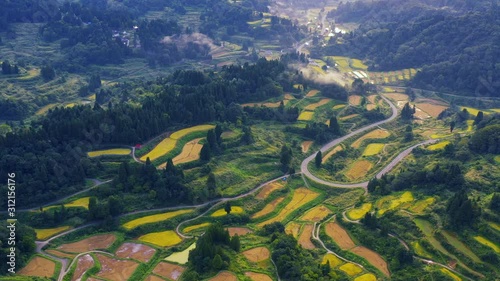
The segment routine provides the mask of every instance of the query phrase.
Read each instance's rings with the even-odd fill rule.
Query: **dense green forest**
[[[341,41],[334,39],[324,48],[316,50],[316,52],[351,56],[367,59],[370,69],[384,71],[408,68],[422,68],[410,83],[417,87],[441,91],[451,91],[461,94],[481,96],[499,96],[499,78],[500,22],[497,15],[500,11],[496,1],[413,1],[385,0],[370,2],[359,1],[342,3],[338,8],[328,14],[339,22],[356,22],[360,24],[359,28],[343,37]]]

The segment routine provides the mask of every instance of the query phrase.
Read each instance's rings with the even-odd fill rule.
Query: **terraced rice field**
[[[47,249],[49,250],[45,250],[45,252],[50,254],[50,255],[58,257],[63,258],[73,259],[76,255],[77,254],[71,254],[65,253],[57,250],[51,249]]]
[[[334,106],[333,105],[332,109],[335,110],[341,109],[347,106],[344,104],[338,104]]]
[[[157,251],[155,249],[146,245],[135,243],[124,243],[116,250],[115,255],[119,258],[124,258],[137,260],[141,262],[147,263],[154,255]]]
[[[343,265],[338,268],[350,276],[354,276],[357,275],[363,271],[363,269],[356,265],[351,263],[347,263]]]
[[[255,263],[269,259],[270,255],[270,251],[265,247],[257,247],[252,249],[242,252],[242,253],[245,257],[248,260]]]
[[[285,232],[286,234],[290,234],[295,238],[297,238],[300,232],[301,227],[302,225],[298,223],[291,221],[293,222],[288,223],[285,228]]]
[[[346,120],[359,116],[359,114],[352,114],[350,115],[344,116],[339,118],[339,120],[343,120],[342,121]]]
[[[113,244],[116,239],[116,236],[112,234],[103,234],[99,235],[96,235],[76,242],[64,244],[56,248],[65,252],[74,253],[80,253],[87,252],[92,250],[101,249],[106,249]]]
[[[196,126],[180,130],[173,133],[168,137],[161,141],[155,148],[145,155],[140,158],[141,161],[145,161],[149,157],[151,161],[152,161],[168,153],[175,148],[178,140],[183,137],[191,133],[198,132],[207,131],[216,127],[212,125],[199,125]]]
[[[207,222],[208,223],[203,223],[191,226],[189,226],[183,229],[183,230],[184,233],[188,233],[194,230],[200,229],[201,228],[205,228],[209,226],[211,224]]]
[[[267,275],[262,273],[250,272],[245,272],[245,276],[246,276],[252,280],[253,281],[272,281],[273,279]]]
[[[391,134],[388,131],[380,129],[376,129],[364,135],[351,144],[351,147],[355,148],[359,148],[363,141],[367,139],[382,139],[386,138]]]
[[[466,109],[470,115],[475,116],[477,115],[479,111],[483,111],[476,108],[468,107],[461,106],[460,109],[461,110]]]
[[[305,188],[297,188],[293,193],[292,199],[278,214],[278,215],[257,225],[260,227],[275,222],[284,220],[291,213],[299,208],[303,205],[315,199],[319,194],[315,192]]]
[[[368,111],[374,110],[377,106],[378,105],[372,104],[368,104],[367,103],[366,108]]]
[[[330,222],[326,224],[325,225],[325,230],[327,235],[334,240],[335,243],[343,250],[348,250],[354,248],[356,245],[349,235],[341,226],[334,222]]]
[[[278,197],[269,203],[261,210],[257,212],[253,215],[251,217],[252,219],[256,219],[264,216],[274,211],[275,210],[277,205],[281,203],[284,199],[286,197]]]
[[[303,143],[302,141],[301,147],[302,149],[302,153],[306,153],[309,149],[310,147],[313,143],[313,141],[304,141]]]
[[[174,165],[191,162],[199,159],[200,157],[200,152],[203,146],[203,145],[199,143],[203,138],[197,138],[185,144],[180,154],[173,158],[172,160]],[[159,166],[162,168],[167,165],[166,164],[166,163]]]
[[[263,187],[256,196],[257,199],[261,200],[265,199],[272,193],[276,190],[280,189],[284,187],[285,182],[283,181],[278,180],[270,183]]]
[[[435,118],[439,116],[438,115],[446,109],[448,108],[448,106],[440,105],[429,103],[417,103],[416,106],[418,108],[425,112],[431,116]]]
[[[174,231],[168,230],[169,231],[155,232],[143,235],[138,238],[139,241],[145,242],[162,247],[166,247],[173,246],[179,244],[182,240]]]
[[[431,197],[424,199],[416,202],[408,209],[409,211],[417,214],[422,214],[428,206],[432,205],[435,201],[436,200],[434,197]]]
[[[343,261],[336,256],[330,253],[328,253],[323,257],[322,264],[326,264],[328,261],[331,268],[334,268],[344,263]]]
[[[409,99],[408,95],[400,93],[384,93],[383,95],[390,99],[397,101],[405,101],[403,102],[409,101]]]
[[[157,264],[157,266],[153,269],[153,273],[166,278],[169,280],[178,280],[182,274],[185,270],[185,267],[165,262],[161,262]]]
[[[82,277],[87,270],[93,267],[95,263],[94,260],[90,254],[86,254],[86,255],[81,256],[78,258],[76,267],[71,280],[73,281],[76,280],[81,280]]]
[[[186,214],[191,213],[195,210],[193,209],[183,209],[185,210],[180,210],[167,212],[158,214],[152,215],[147,216],[132,220],[123,224],[123,227],[128,230],[130,230],[142,225],[150,223],[153,223],[163,221],[182,215]]]
[[[427,252],[418,241],[416,241],[411,243],[412,248],[417,255],[421,257],[432,259],[432,255]]]
[[[442,231],[441,233],[445,238],[449,244],[450,244],[459,251],[477,263],[481,263],[481,261],[477,256],[468,246],[461,242],[455,234],[448,231]]]
[[[316,110],[315,109],[328,103],[332,100],[330,99],[321,99],[320,101],[312,104],[307,105],[305,108],[305,110],[312,111]]]
[[[361,60],[357,59],[351,59],[351,61],[350,66],[354,68],[365,70],[369,69],[367,68],[369,67],[365,65]]]
[[[38,256],[34,256],[30,261],[24,268],[16,273],[23,276],[29,276],[44,277],[49,278],[53,276],[55,272],[56,264],[52,261],[48,259]]]
[[[403,204],[411,202],[414,200],[413,195],[410,191],[406,191],[398,196],[393,195],[385,196],[380,199],[376,202],[376,206],[378,210],[377,214],[380,216],[384,214],[386,212],[392,210],[394,210],[399,207],[404,207],[404,205]]]
[[[36,235],[36,239],[39,240],[45,240],[57,234],[65,231],[70,229],[72,227],[70,226],[62,226],[60,227],[53,228],[47,229],[35,229]]]
[[[240,214],[244,212],[243,208],[239,206],[231,206],[231,210],[230,214]],[[210,215],[213,217],[219,217],[227,215],[227,213],[223,208],[216,211],[212,214]]]
[[[489,240],[481,236],[474,236],[474,239],[480,243],[490,248],[496,252],[496,253],[500,253],[500,247],[496,244]]]
[[[300,220],[314,222],[318,222],[320,221],[332,213],[332,211],[325,206],[323,205],[319,205],[307,211],[300,219]]]
[[[135,270],[139,264],[136,262],[129,260],[120,260],[112,258],[102,254],[95,254],[101,264],[101,271],[98,272],[96,276],[109,280],[129,280]]]
[[[319,92],[319,90],[310,90],[306,95],[306,97],[312,97],[316,96]]]
[[[443,268],[441,268],[440,271],[451,278],[455,281],[461,281],[462,279],[447,269]]]
[[[385,144],[373,143],[369,144],[368,145],[363,152],[362,156],[370,156],[377,155],[384,148]]]
[[[354,281],[375,281],[377,280],[376,276],[371,273],[366,273],[368,274],[365,274],[355,278]]]
[[[348,100],[349,104],[356,106],[360,105],[362,97],[359,95],[350,95]]]
[[[214,277],[208,280],[211,281],[238,281],[238,279],[236,275],[234,273],[226,271],[223,271],[219,273]]]
[[[166,261],[174,262],[180,264],[185,264],[188,262],[189,252],[194,249],[196,248],[196,243],[192,243],[189,247],[182,251],[173,253],[169,256],[164,259]]]
[[[492,222],[488,222],[488,225],[492,228],[498,231],[500,231],[500,224],[499,224]]]
[[[310,111],[303,111],[299,116],[297,120],[300,121],[308,121],[312,120],[314,116],[314,112]]]
[[[376,100],[378,96],[376,95],[371,95],[367,97],[367,99],[370,103],[375,104],[376,104]]]
[[[430,150],[434,151],[435,150],[444,149],[446,145],[450,144],[450,141],[444,141],[428,146],[427,149]]]
[[[370,171],[373,166],[373,164],[369,161],[365,160],[361,160],[356,162],[351,167],[345,174],[348,178],[352,180],[360,178],[362,178]]]
[[[38,110],[35,114],[38,116],[45,114],[51,109],[55,108],[58,104],[56,103],[52,103],[54,104],[49,104],[44,106]]]
[[[322,161],[324,163],[332,156],[336,153],[342,150],[343,148],[343,147],[339,145],[329,151],[326,155],[323,156]]]
[[[359,220],[365,216],[371,209],[372,208],[372,204],[370,203],[364,203],[361,207],[352,209],[347,212],[347,215],[350,219],[355,220]]]
[[[365,247],[361,246],[358,246],[354,248],[349,251],[365,259],[383,273],[387,276],[390,276],[390,274],[387,263],[386,262],[379,254]]]
[[[131,151],[131,149],[120,148],[117,148],[113,149],[101,150],[95,151],[91,151],[87,153],[88,156],[92,158],[95,157],[97,157],[105,155],[112,155],[117,156],[130,155]]]
[[[311,238],[313,229],[313,224],[305,224],[301,233],[298,239],[298,242],[303,248],[311,250],[316,248],[314,244],[311,242]]]
[[[228,228],[227,229],[231,237],[235,235],[242,236],[253,232],[249,229],[244,227],[230,227]]]
[[[88,209],[89,199],[91,197],[83,197],[81,198],[80,198],[65,204],[63,204],[65,208],[80,207],[84,207],[82,208]],[[54,205],[52,206],[44,207],[43,210],[48,210],[54,208],[59,208],[59,205]]]

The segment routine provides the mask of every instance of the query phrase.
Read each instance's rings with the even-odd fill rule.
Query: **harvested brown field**
[[[25,276],[47,277],[48,278],[53,276],[55,272],[55,268],[56,266],[55,262],[52,261],[48,259],[40,257],[41,256],[35,256],[35,257],[31,259],[29,263],[23,268],[19,271],[18,270],[17,274]]]
[[[154,268],[153,273],[154,273],[160,276],[168,278],[170,280],[178,280],[179,278],[185,270],[185,267],[165,262],[161,262]]]
[[[356,247],[355,243],[354,242],[350,237],[349,235],[341,226],[334,222],[330,222],[325,225],[326,234],[334,240],[335,242],[341,249],[346,250]]]
[[[377,106],[374,104],[368,104],[367,103],[366,108],[368,111],[374,110]]]
[[[348,178],[354,180],[354,179],[363,178],[367,173],[373,166],[373,164],[369,161],[365,160],[361,160],[356,162],[355,163],[345,174]]]
[[[339,118],[339,120],[347,120],[355,117],[359,115],[360,114],[353,114],[345,116]]]
[[[234,273],[226,271],[221,271],[223,272],[220,272],[214,277],[208,280],[211,281],[238,281],[238,279],[236,275]]]
[[[307,93],[306,97],[313,97],[319,93],[319,90],[311,90]]]
[[[330,209],[323,205],[319,205],[307,211],[300,219],[305,221],[318,222],[320,221],[332,213]]]
[[[399,93],[386,93],[383,95],[390,99],[397,101],[408,101],[409,99],[408,95]]]
[[[355,106],[360,105],[362,97],[359,95],[350,95],[348,100],[349,104],[353,105]]]
[[[133,259],[146,263],[153,257],[156,252],[154,248],[147,246],[143,244],[131,243],[123,243],[117,250],[115,254],[117,257],[122,258],[126,258]]]
[[[351,144],[351,147],[355,148],[359,148],[363,141],[367,139],[380,139],[387,138],[390,134],[391,133],[386,130],[378,129],[376,129],[364,135]]]
[[[296,238],[298,237],[301,227],[301,224],[295,222],[291,222],[287,224],[285,228],[285,233],[288,234],[292,234],[293,237]]]
[[[87,270],[93,267],[95,262],[90,254],[85,254],[87,255],[80,256],[77,261],[77,265],[73,275],[71,281],[79,281]]]
[[[267,275],[262,273],[249,272],[245,272],[245,276],[249,277],[252,281],[272,281],[274,280]]]
[[[285,197],[278,197],[269,203],[261,210],[257,212],[253,215],[250,217],[253,219],[259,218],[266,215],[270,213],[275,209],[277,205],[283,201]]]
[[[284,100],[291,100],[295,99],[295,97],[289,93],[288,93],[284,95]]]
[[[96,255],[101,265],[101,269],[96,276],[115,281],[124,281],[128,280],[135,270],[138,267],[139,263],[129,260],[120,260],[112,258],[102,254],[98,254]]]
[[[375,104],[376,104],[376,101],[377,95],[371,95],[367,97],[367,99],[370,103]]]
[[[379,254],[365,247],[361,246],[358,246],[350,250],[353,253],[364,258],[387,276],[390,276],[390,274],[387,263],[386,262]]]
[[[278,189],[280,189],[284,186],[285,182],[280,180],[278,180],[273,182],[272,182],[261,188],[261,189],[257,195],[256,194],[256,198],[261,200],[266,198],[274,191]]]
[[[238,236],[242,236],[247,234],[252,232],[253,231],[247,228],[241,227],[230,227],[226,229],[228,230],[230,236],[233,236],[237,234]]]
[[[419,108],[417,108],[419,107],[415,108],[415,111],[414,116],[418,118],[419,119],[425,119],[430,118],[430,115],[425,112]]]
[[[200,140],[204,139],[202,138],[197,138],[185,144],[183,148],[181,153],[172,159],[174,165],[191,162],[192,161],[198,160],[200,156],[200,152],[203,145],[199,144]],[[161,165],[165,165],[167,164],[163,164]]]
[[[302,149],[302,153],[306,153],[309,149],[310,147],[313,143],[313,141],[304,141],[303,143],[302,141],[301,147]]]
[[[343,147],[339,145],[329,151],[326,155],[323,156],[322,162],[326,162],[331,156],[338,152],[342,150],[343,148]]]
[[[305,108],[305,110],[308,110],[313,111],[317,108],[326,104],[332,100],[330,99],[321,99],[320,101],[312,104],[307,105]]]
[[[306,224],[303,229],[301,234],[299,237],[298,242],[303,248],[311,250],[316,248],[314,244],[311,242],[311,238],[313,229],[313,225],[311,224]]]
[[[67,252],[74,253],[81,253],[86,252],[97,249],[106,249],[116,240],[116,236],[112,234],[104,234],[100,235],[93,236],[88,238],[77,242],[66,244],[60,245],[57,249]]]
[[[73,259],[76,255],[77,254],[71,254],[62,252],[57,250],[51,249],[47,250],[45,250],[45,252],[56,257],[65,258]]]
[[[241,104],[242,107],[258,107],[262,106],[270,108],[276,108],[280,106],[281,101],[276,101],[278,102],[274,102],[256,103],[251,103]]]
[[[440,105],[429,103],[418,103],[417,102],[416,107],[420,109],[431,116],[435,118],[439,116],[438,115],[446,109],[448,108],[448,106]]]
[[[270,255],[270,251],[265,247],[257,247],[243,252],[242,253],[248,260],[255,263],[269,259]]]

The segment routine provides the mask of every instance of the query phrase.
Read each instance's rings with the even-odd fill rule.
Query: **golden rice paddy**
[[[361,160],[356,162],[351,167],[345,174],[348,178],[352,180],[364,177],[373,166],[373,164],[369,161],[365,160]]]
[[[283,201],[285,197],[278,197],[265,206],[263,209],[257,212],[253,215],[251,217],[252,219],[256,219],[264,216],[270,213],[275,210],[276,206]]]
[[[322,160],[323,164],[325,162],[332,156],[336,153],[342,150],[343,148],[343,147],[339,145],[329,151],[326,155],[324,155]]]
[[[353,276],[357,275],[363,271],[363,269],[356,265],[351,263],[347,263],[343,265],[338,268],[343,271],[348,275],[351,276]]]
[[[305,108],[305,110],[313,111],[317,108],[326,104],[332,100],[330,99],[321,99],[320,101],[312,104],[307,105]]]
[[[300,219],[301,220],[305,221],[318,222],[320,221],[332,213],[332,211],[325,206],[323,205],[319,205],[307,211]]]
[[[370,203],[364,203],[361,207],[352,209],[347,212],[347,215],[350,219],[355,220],[359,220],[363,218],[371,209],[372,208],[372,204]]]
[[[132,220],[123,224],[123,227],[128,230],[130,230],[137,227],[145,224],[168,220],[177,216],[190,213],[194,211],[194,209],[183,209],[185,210],[180,210],[167,212],[158,214],[152,215],[147,216]]]
[[[344,263],[343,262],[343,261],[336,256],[330,253],[328,253],[323,257],[322,264],[326,264],[328,261],[331,268],[334,268]]]
[[[376,276],[371,273],[366,273],[368,274],[365,274],[355,278],[354,281],[375,281],[377,280]]]
[[[86,154],[91,158],[105,155],[128,155],[131,153],[131,149],[120,148],[116,148],[114,149],[101,150],[95,151],[91,151]]]
[[[203,223],[191,226],[189,226],[185,228],[184,228],[183,232],[187,233],[192,231],[195,230],[202,228],[205,228],[209,226],[211,224],[207,222],[208,223]]]
[[[444,141],[428,146],[427,149],[430,150],[436,150],[443,149],[447,146],[446,145],[450,144],[450,141]]]
[[[231,210],[230,214],[240,214],[244,212],[243,208],[239,206],[231,206]],[[218,210],[212,214],[210,215],[213,217],[219,217],[227,215],[227,213],[223,208]]]
[[[378,209],[378,215],[383,215],[385,212],[396,209],[406,203],[412,202],[414,200],[413,195],[410,191],[407,191],[398,196],[394,195],[385,196],[380,199],[376,202],[376,205]]]
[[[319,194],[306,188],[297,188],[293,193],[292,199],[278,214],[278,215],[268,220],[258,224],[259,227],[275,222],[284,220],[287,216],[300,207],[305,204],[315,199]]]
[[[359,148],[359,147],[364,140],[369,139],[380,139],[387,138],[390,134],[388,131],[380,129],[376,129],[366,134],[359,138],[354,142],[352,143],[351,147],[355,148]]]
[[[183,240],[174,232],[176,231],[169,230],[167,231],[159,232],[155,232],[143,235],[138,238],[139,241],[145,242],[162,247],[166,247],[173,246],[178,244]]]
[[[65,231],[70,229],[72,227],[70,226],[62,226],[60,227],[53,228],[47,229],[35,229],[36,235],[36,239],[39,240],[45,240],[57,234]]]
[[[161,141],[155,148],[145,155],[140,158],[141,161],[145,161],[149,157],[151,161],[152,161],[168,153],[175,148],[178,140],[183,137],[189,134],[194,132],[207,131],[216,127],[212,125],[199,125],[193,127],[187,128],[177,131],[173,133],[168,137]]]
[[[385,145],[384,144],[374,143],[370,143],[365,149],[362,155],[363,156],[369,156],[376,155],[383,149]]]
[[[309,111],[303,111],[299,116],[297,120],[300,121],[309,121],[313,119],[314,113],[315,112]]]
[[[491,248],[492,249],[497,253],[500,253],[500,247],[496,244],[489,240],[481,236],[474,236],[474,239],[480,243],[486,246]]]

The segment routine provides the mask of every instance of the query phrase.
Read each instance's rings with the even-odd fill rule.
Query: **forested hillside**
[[[382,0],[384,1],[366,2],[361,1],[344,3],[328,14],[338,22],[356,22],[360,24],[359,28],[344,38],[344,41],[330,40],[330,44],[324,48],[323,52],[356,57],[367,59],[370,69],[384,71],[408,68],[421,68],[411,84],[418,87],[441,91],[452,91],[461,94],[483,96],[500,96],[500,71],[499,67],[500,49],[500,28],[499,9],[496,1],[416,1]]]

